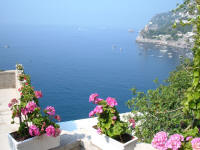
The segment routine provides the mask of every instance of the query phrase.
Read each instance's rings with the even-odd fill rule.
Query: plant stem
[[[19,119],[20,125],[22,122],[21,115],[20,113]]]
[[[123,142],[123,140],[120,134],[120,141]]]

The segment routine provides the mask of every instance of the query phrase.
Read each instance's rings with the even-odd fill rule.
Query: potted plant
[[[19,95],[20,93],[20,97],[19,99],[13,98],[8,105],[8,106],[12,112],[12,124],[17,123],[19,123],[19,127],[17,132],[9,133],[8,137],[10,148],[14,150],[41,149],[48,149],[59,146],[60,142],[60,136],[59,138],[60,131],[61,133],[59,125],[54,122],[56,121],[60,121],[60,116],[55,114],[55,108],[51,106],[46,107],[43,114],[41,110],[39,103],[39,98],[43,97],[42,96],[42,91],[35,91],[31,84],[30,78],[31,77],[23,73],[23,82],[21,87],[18,89]],[[16,118],[18,118],[18,121],[16,121]]]
[[[91,131],[92,135],[91,134],[92,139],[92,143],[100,147],[104,146],[103,147],[103,149],[107,150],[111,149],[120,150],[131,150],[135,147],[137,140],[138,139],[130,134],[131,133],[128,122],[124,122],[120,120],[119,112],[118,112],[116,108],[117,102],[114,98],[110,97],[109,97],[105,100],[102,99],[97,96],[100,96],[96,93],[93,94],[91,94],[89,98],[89,102],[91,102],[97,105],[94,110],[89,113],[89,117],[97,116],[98,123],[92,127]]]
[[[18,74],[22,74],[24,70],[24,68],[22,64],[16,64],[16,69],[18,73]]]

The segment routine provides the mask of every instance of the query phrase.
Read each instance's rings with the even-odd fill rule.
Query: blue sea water
[[[175,51],[171,52],[172,57],[169,57],[168,53],[164,53],[154,48],[145,49],[140,47],[135,41],[138,32],[129,33],[127,29],[91,28],[70,27],[23,26],[0,26],[0,69],[15,69],[15,64],[18,63],[24,64],[25,72],[31,75],[32,83],[36,90],[42,90],[44,96],[40,100],[41,105],[44,109],[47,105],[52,105],[56,108],[56,112],[61,115],[62,121],[65,121],[88,117],[88,113],[95,107],[87,101],[91,93],[98,93],[102,99],[109,96],[117,98],[118,104],[117,108],[121,112],[131,111],[127,108],[126,103],[132,96],[130,89],[135,86],[139,91],[145,91],[156,87],[153,81],[156,77],[161,81],[167,78],[170,71],[174,70],[179,63],[179,54]],[[11,48],[2,48],[7,44]]]

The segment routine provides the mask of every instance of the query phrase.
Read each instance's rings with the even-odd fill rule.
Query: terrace
[[[59,123],[61,127],[62,131],[60,137],[60,145],[57,147],[52,149],[55,150],[102,150],[106,149],[105,145],[101,144],[98,140],[92,139],[92,134],[91,136],[90,128],[97,122],[96,118],[85,118],[87,119],[76,120],[63,122]],[[17,90],[19,86],[20,83],[17,79],[17,74],[16,70],[10,70],[8,71],[4,71],[0,72],[0,135],[1,147],[3,150],[7,150],[11,148],[9,148],[8,140],[7,135],[8,137],[8,133],[16,131],[18,129],[18,125],[16,124],[11,124],[11,112],[8,107],[8,105],[9,101],[13,98],[19,98],[19,94]],[[130,149],[139,150],[153,150],[152,146],[150,144],[142,143],[138,143],[137,142],[136,147],[134,147]],[[126,115],[128,114],[126,112],[125,114],[121,114],[121,116]],[[108,143],[111,141],[107,141]]]

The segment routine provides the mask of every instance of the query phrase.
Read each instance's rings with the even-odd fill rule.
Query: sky
[[[140,28],[144,26],[155,14],[171,10],[176,7],[176,4],[182,2],[182,0],[0,0],[0,25],[13,25],[17,24],[22,25],[53,25],[82,26],[105,27]]]

